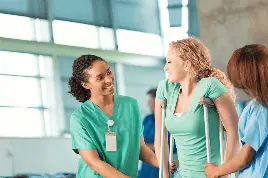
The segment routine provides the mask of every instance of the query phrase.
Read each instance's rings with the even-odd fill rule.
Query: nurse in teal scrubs
[[[209,108],[208,113],[210,130],[211,158],[212,162],[216,164],[220,164],[219,120],[222,121],[227,133],[227,140],[225,161],[231,159],[234,155],[235,148],[239,149],[237,128],[238,122],[238,118],[232,96],[233,87],[229,82],[225,80],[223,73],[211,66],[211,59],[208,50],[199,40],[192,38],[182,39],[171,43],[169,49],[164,69],[168,75],[168,79],[159,83],[158,90],[157,89],[155,116],[156,120],[155,145],[156,155],[159,156],[160,150],[161,112],[160,100],[167,100],[165,123],[166,128],[174,137],[176,145],[179,164],[179,173],[177,177],[188,178],[205,178],[204,165],[207,161],[206,156],[206,142],[204,120],[204,114],[203,107],[199,103],[201,97],[208,97],[214,101],[216,108]],[[166,168],[168,164],[166,160],[165,164]],[[164,142],[167,144],[167,137]]]
[[[99,178],[103,177],[108,178],[128,178],[126,177],[136,178],[138,171],[138,164],[139,158],[143,161],[153,166],[158,167],[158,163],[155,154],[145,144],[142,135],[142,125],[137,101],[131,97],[114,95],[114,77],[107,62],[98,56],[90,55],[83,55],[74,61],[72,75],[69,80],[69,93],[75,97],[78,101],[83,103],[72,113],[70,124],[73,151],[81,156],[78,165],[77,178]]]

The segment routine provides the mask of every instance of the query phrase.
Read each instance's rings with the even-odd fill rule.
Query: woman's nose
[[[107,76],[105,82],[108,83],[112,83],[114,78],[113,76]]]
[[[167,71],[168,67],[167,68],[167,64],[165,64],[164,69],[164,71]]]

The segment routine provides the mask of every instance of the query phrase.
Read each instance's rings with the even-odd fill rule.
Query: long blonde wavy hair
[[[169,45],[170,48],[175,49],[182,60],[185,61],[187,60],[191,62],[193,71],[191,71],[197,78],[197,80],[208,77],[214,77],[216,78],[227,88],[232,99],[235,101],[235,97],[234,88],[232,84],[228,81],[225,74],[220,70],[212,67],[210,53],[208,49],[202,42],[195,38],[191,37],[185,39],[171,42]]]

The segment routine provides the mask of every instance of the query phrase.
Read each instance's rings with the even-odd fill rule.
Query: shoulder
[[[70,131],[72,132],[83,127],[84,123],[84,115],[82,111],[83,110],[82,107],[83,104],[82,104],[77,108],[75,109],[71,115],[70,120]]]
[[[145,116],[144,121],[151,120],[155,119],[154,118],[154,114],[149,114]]]
[[[71,117],[72,120],[77,120],[78,122],[81,118],[83,114],[82,109],[83,111],[85,107],[85,103],[84,105],[85,102],[83,103],[72,112]]]
[[[168,82],[167,78],[166,80],[164,80],[160,81],[157,89],[157,98],[163,98],[163,97],[167,98],[168,96],[168,95],[172,94],[172,91],[176,88],[180,87],[180,84],[178,83],[172,83]]]
[[[246,107],[245,109],[248,115],[255,115],[257,116],[261,114],[266,115],[267,118],[268,116],[268,108],[256,102],[256,100],[252,100]]]
[[[209,77],[205,78],[202,78],[199,83],[202,85],[209,87],[214,86],[223,86],[223,85],[217,78],[213,77]]]
[[[163,88],[167,90],[172,89],[176,87],[179,87],[181,85],[178,83],[173,83],[169,82],[166,78],[165,80],[160,81],[158,87],[159,87]]]
[[[79,106],[75,109],[71,115],[71,122],[74,121],[78,122],[82,122],[86,119],[83,118],[94,117],[95,115],[95,111],[94,107],[92,103],[89,102],[91,101],[86,101],[83,103],[79,105],[81,106]]]
[[[251,123],[253,122],[261,124],[263,126],[267,125],[268,123],[267,121],[268,117],[268,108],[258,103],[254,100],[250,101],[243,111],[240,118],[241,119],[246,123],[250,122]]]

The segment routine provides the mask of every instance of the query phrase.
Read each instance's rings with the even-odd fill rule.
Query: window
[[[14,107],[10,108],[4,107],[0,107],[1,118],[0,121],[0,136],[9,137],[37,137],[44,136],[44,125],[43,112],[38,109],[26,108],[18,108]]]
[[[0,84],[2,82],[0,96],[0,111],[1,115],[0,120],[0,136],[4,136],[11,137],[9,136],[24,137],[34,137],[45,136],[48,128],[49,117],[47,95],[48,87],[47,89],[48,79],[48,69],[52,67],[44,64],[52,63],[52,59],[47,56],[36,55],[23,53],[0,51]]]
[[[60,44],[83,47],[93,48],[97,48],[100,46],[98,36],[99,36],[97,27],[90,25],[65,21],[58,20],[54,20],[53,23],[53,29],[54,39],[55,43]]]
[[[99,30],[100,39],[100,43],[101,49],[108,50],[113,50],[115,49],[114,34],[113,29],[109,28],[100,27]]]
[[[119,51],[142,54],[146,55],[161,56],[163,55],[163,51],[162,40],[160,36],[156,34],[154,34],[139,32],[127,30],[119,29],[117,31],[118,47]]]
[[[188,0],[180,0],[182,1],[174,0],[159,0],[160,11],[161,19],[161,24],[163,32],[164,38],[165,53],[167,53],[168,47],[168,45],[171,41],[180,40],[188,37],[189,24],[188,23],[189,19],[188,14],[189,14],[188,5]]]
[[[42,41],[46,42],[50,40],[50,37],[48,25],[48,21],[46,20],[27,17],[14,15],[4,14],[0,13],[0,21],[1,25],[0,32],[0,37],[11,38],[16,39],[27,40]]]

